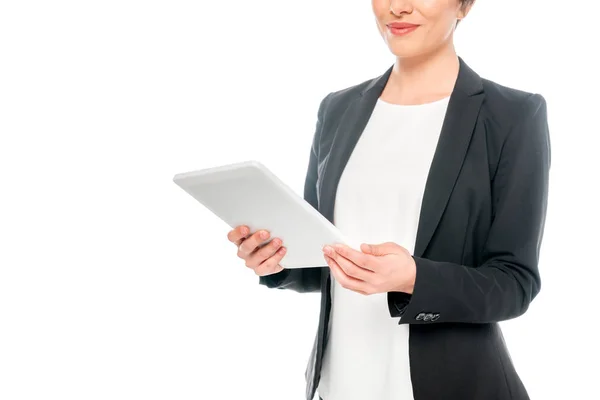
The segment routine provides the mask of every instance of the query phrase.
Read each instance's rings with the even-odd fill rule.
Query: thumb
[[[389,254],[396,253],[397,247],[396,243],[387,242],[380,244],[361,244],[361,250],[366,253],[376,256],[381,256]]]

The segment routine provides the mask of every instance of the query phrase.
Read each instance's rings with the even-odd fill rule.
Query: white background
[[[328,93],[380,75],[393,63],[393,57],[378,35],[368,1],[312,0],[301,1],[38,1],[2,1],[0,5],[0,399],[303,399],[304,371],[317,324],[318,296],[271,290],[258,285],[258,279],[235,255],[234,246],[225,239],[229,228],[172,183],[175,173],[250,159],[259,159],[301,194],[319,101]],[[540,93],[547,99],[552,143],[551,195],[541,261],[543,290],[524,317],[502,324],[513,360],[533,399],[598,399],[599,346],[598,315],[598,194],[598,78],[596,14],[591,1],[563,2],[543,0],[479,1],[455,34],[457,51],[478,74],[508,86]]]

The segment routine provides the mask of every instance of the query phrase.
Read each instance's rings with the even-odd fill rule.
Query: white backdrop
[[[304,371],[317,323],[318,295],[269,290],[236,258],[233,245],[226,240],[228,228],[170,181],[175,173],[250,159],[259,159],[301,194],[319,101],[328,93],[382,74],[394,61],[377,32],[368,1],[317,0],[291,1],[197,1],[167,0],[42,1],[0,1],[0,399],[303,399]],[[508,86],[541,93],[547,99],[552,143],[551,194],[541,261],[543,289],[524,317],[503,324],[506,340],[518,370],[533,399],[598,399],[598,305],[598,198],[598,62],[593,60],[599,38],[593,22],[592,2],[579,1],[573,10],[563,2],[544,0],[479,1],[456,33],[457,51],[478,74]]]

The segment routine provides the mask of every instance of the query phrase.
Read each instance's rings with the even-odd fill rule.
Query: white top
[[[334,224],[355,243],[377,244],[390,241],[400,244],[413,254],[425,185],[447,108],[449,97],[434,102],[420,105],[397,105],[378,100],[371,117],[350,157],[341,177],[337,192],[334,213]],[[413,400],[409,361],[409,325],[398,325],[399,319],[390,317],[386,293],[367,296],[342,288],[332,275],[332,306],[329,329],[329,337],[325,350],[318,393],[325,400]]]

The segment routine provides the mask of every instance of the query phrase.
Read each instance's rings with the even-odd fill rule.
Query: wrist
[[[413,292],[416,280],[416,264],[414,258],[411,256],[408,263],[408,267],[405,269],[406,273],[402,277],[402,282],[393,290],[410,294],[414,293]]]

